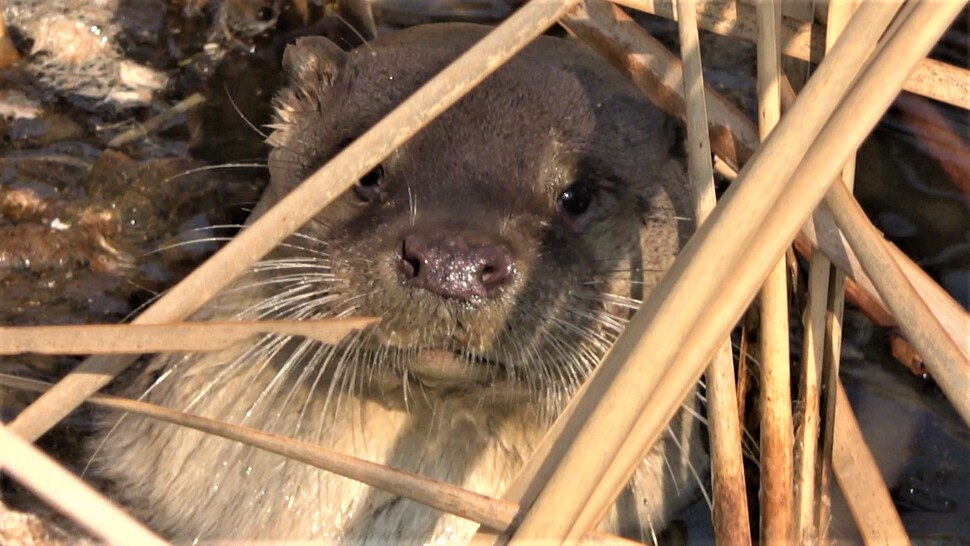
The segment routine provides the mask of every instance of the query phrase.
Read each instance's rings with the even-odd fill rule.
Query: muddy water
[[[24,61],[0,70],[0,303],[2,324],[47,324],[113,322],[125,319],[211,254],[245,217],[266,181],[263,138],[252,128],[266,124],[283,44],[295,34],[341,27],[313,13],[307,26],[299,14],[284,10],[273,29],[261,35],[221,23],[218,10],[200,8],[205,2],[38,0],[4,0],[5,16]],[[970,432],[928,378],[913,377],[894,361],[887,348],[886,335],[850,310],[842,374],[867,438],[885,474],[909,532],[924,543],[951,544],[970,541]],[[966,306],[970,305],[970,157],[965,153],[970,131],[965,112],[907,97],[894,108],[860,152],[857,196],[880,228]],[[747,109],[754,109],[752,47],[709,37],[708,79]],[[166,122],[159,131],[109,151],[107,142],[194,92],[205,94],[207,104]],[[76,364],[77,359],[30,356],[0,359],[0,371],[54,380]],[[448,2],[430,3],[437,11],[415,11],[407,3],[387,2],[384,26],[448,19]],[[88,420],[81,413],[44,441],[45,446],[70,460]],[[704,543],[712,537],[707,507],[701,500],[682,516],[691,542]],[[965,22],[936,51],[944,61],[967,65]],[[497,1],[455,16],[464,20],[489,20],[504,15],[510,2]],[[29,398],[19,393],[0,392],[0,419],[9,420]],[[854,537],[845,507],[835,506],[832,525],[838,537]],[[672,27],[649,23],[661,36]],[[353,40],[335,32],[336,40]]]

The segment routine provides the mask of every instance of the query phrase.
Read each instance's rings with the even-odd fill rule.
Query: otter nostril
[[[400,269],[406,279],[415,279],[421,272],[421,264],[424,253],[422,250],[423,246],[421,240],[413,236],[409,236],[403,241],[401,250]]]
[[[412,259],[408,260],[406,258],[405,263],[407,267],[407,272],[409,276],[413,278],[418,276],[421,271],[421,265],[420,261],[416,259]]]
[[[480,273],[480,279],[483,286],[488,292],[492,292],[506,283],[511,276],[512,270],[512,260],[507,250],[504,246],[497,245],[480,249],[480,257],[484,263],[481,268]]]

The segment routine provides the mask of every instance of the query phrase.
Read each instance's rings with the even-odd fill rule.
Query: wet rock
[[[69,116],[56,112],[46,112],[41,118],[31,118],[21,117],[14,119],[9,128],[9,139],[17,146],[23,146],[31,144],[43,145],[67,139],[80,138],[84,133],[83,128]]]
[[[40,116],[43,111],[41,104],[39,101],[27,96],[23,91],[16,89],[0,89],[0,117],[16,119],[34,119]]]
[[[11,33],[19,37],[19,41],[26,54],[25,65],[51,95],[66,98],[79,106],[91,109],[112,109],[142,106],[167,87],[169,78],[165,73],[147,66],[140,66],[139,71],[152,74],[137,78],[123,77],[132,70],[119,45],[119,38],[126,30],[124,24],[137,24],[150,16],[161,20],[160,13],[152,14],[153,4],[157,10],[158,4],[146,3],[139,9],[143,10],[142,17],[135,17],[130,11],[128,17],[117,17],[119,5],[117,0],[75,1],[48,2],[43,0],[6,0],[3,4],[5,18]]]
[[[52,528],[50,521],[46,521],[35,514],[16,511],[9,508],[0,501],[0,543],[25,546],[57,546],[69,544],[68,538],[61,530]],[[76,544],[73,540],[69,543]]]

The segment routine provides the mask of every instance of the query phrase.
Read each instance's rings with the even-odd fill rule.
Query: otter
[[[688,191],[681,162],[672,157],[673,131],[667,119],[622,76],[581,44],[554,37],[540,37],[360,180],[196,316],[198,320],[380,316],[382,323],[333,346],[297,338],[266,335],[217,353],[157,356],[126,392],[150,402],[291,436],[342,452],[459,485],[486,495],[500,497],[570,396],[607,351],[634,309],[671,263],[690,226],[685,220]],[[353,543],[425,543],[468,540],[477,525],[339,476],[203,433],[133,416],[105,418],[95,467],[112,484],[112,493],[154,528],[179,542],[210,539],[316,540]],[[440,24],[409,28],[345,53],[323,37],[303,38],[287,47],[283,63],[287,84],[276,97],[269,167],[272,181],[251,215],[258,216],[488,32],[487,26]],[[626,493],[601,527],[646,539],[693,496],[706,456],[689,401],[634,475]]]

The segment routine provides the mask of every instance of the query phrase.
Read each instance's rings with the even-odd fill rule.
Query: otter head
[[[376,329],[349,350],[370,352],[374,358],[356,358],[355,362],[371,362],[384,373],[372,374],[400,384],[415,380],[442,391],[493,390],[512,384],[557,400],[575,386],[606,351],[640,297],[671,260],[678,246],[677,227],[665,173],[672,141],[665,118],[618,73],[579,44],[544,36],[536,41],[369,172],[265,262],[301,264],[312,273],[273,290],[301,296],[277,300],[280,316],[323,316],[373,315],[384,319]],[[265,210],[375,123],[484,35],[486,27],[451,24],[412,28],[346,53],[323,38],[304,38],[288,48],[283,61],[288,85],[277,97],[270,167],[272,182],[255,214]],[[293,270],[265,267],[278,277]]]

